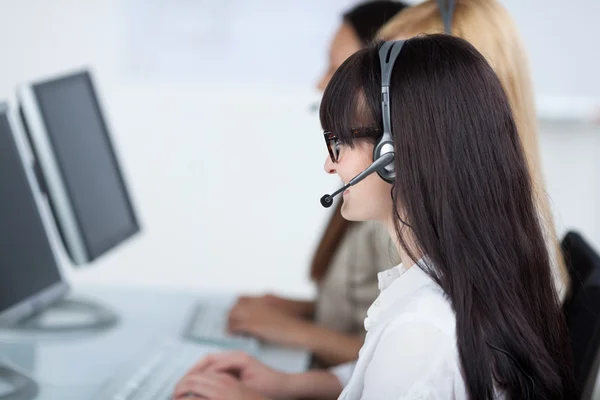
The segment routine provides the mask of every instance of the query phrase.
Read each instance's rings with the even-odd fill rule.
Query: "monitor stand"
[[[10,327],[10,330],[15,332],[20,335],[25,334],[31,334],[37,337],[51,335],[55,333],[62,338],[65,335],[83,333],[96,333],[107,330],[113,327],[118,323],[119,319],[118,315],[113,311],[96,301],[90,299],[67,297],[55,303],[35,314],[16,323]]]
[[[33,400],[37,395],[38,391],[38,387],[34,380],[27,376],[10,368],[0,362],[0,400]]]

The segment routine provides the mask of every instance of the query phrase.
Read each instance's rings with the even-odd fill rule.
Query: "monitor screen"
[[[93,260],[139,231],[139,225],[119,165],[102,111],[89,73],[85,71],[55,79],[33,84],[31,90],[41,123],[34,124],[28,123],[29,129],[42,126],[59,176],[60,186],[64,190],[72,217],[70,223],[74,224],[86,252],[85,261]],[[46,187],[55,184],[54,179],[48,179],[45,163],[40,163],[42,173],[46,178]],[[58,222],[64,232],[64,220]],[[52,198],[52,202],[55,206],[58,198]],[[49,191],[51,195],[54,189],[50,187]],[[60,220],[61,214],[55,213]],[[29,119],[26,111],[25,118]],[[37,146],[34,140],[33,147]]]
[[[35,196],[23,163],[7,113],[7,108],[0,103],[0,315],[7,310],[62,282],[58,264],[49,240]]]

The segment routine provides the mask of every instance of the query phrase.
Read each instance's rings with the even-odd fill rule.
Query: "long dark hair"
[[[342,20],[351,26],[359,39],[363,46],[369,45],[373,40],[380,29],[393,17],[402,10],[408,6],[404,3],[399,1],[381,0],[372,1],[370,0],[358,4],[347,10],[342,16]],[[344,219],[341,214],[341,209],[342,203],[340,199],[334,210],[328,223],[313,257],[310,274],[312,280],[320,282],[327,272],[334,256],[343,239],[354,222]]]
[[[570,349],[565,323],[551,278],[549,255],[545,244],[542,223],[535,204],[531,180],[509,103],[497,76],[481,54],[465,40],[445,35],[428,35],[407,40],[395,64],[390,88],[392,131],[394,136],[396,181],[392,188],[396,229],[400,243],[414,261],[416,252],[426,255],[429,262],[424,269],[446,293],[456,314],[457,344],[467,389],[471,399],[493,399],[495,387],[503,391],[509,399],[576,399]],[[381,77],[377,45],[363,50],[350,57],[335,73],[325,92],[320,111],[323,128],[335,132],[343,143],[353,145],[350,129],[362,125],[382,127],[381,106]],[[410,249],[406,242],[414,242],[417,248]]]

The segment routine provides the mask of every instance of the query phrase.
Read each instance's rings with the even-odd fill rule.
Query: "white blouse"
[[[456,344],[455,323],[455,314],[443,290],[420,268],[422,260],[407,270],[400,265],[378,274],[380,294],[368,311],[365,323],[367,334],[357,361],[331,369],[345,388],[339,398],[344,400],[373,399],[382,400],[419,399],[423,400],[452,399],[467,399],[467,394],[461,370],[461,365]]]

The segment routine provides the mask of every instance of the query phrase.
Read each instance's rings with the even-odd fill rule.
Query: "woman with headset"
[[[311,270],[311,279],[317,283],[317,298],[313,301],[302,301],[269,295],[257,297],[241,297],[231,311],[229,318],[229,329],[235,333],[251,335],[272,343],[309,349],[312,353],[317,366],[335,365],[356,359],[365,335],[363,321],[367,310],[378,294],[376,274],[397,264],[397,255],[385,228],[378,223],[349,221],[340,216],[341,201],[335,209],[314,255]],[[346,11],[331,43],[328,68],[318,83],[318,90],[324,90],[336,69],[352,54],[370,43],[379,29],[406,6],[401,2],[381,0],[363,2]]]
[[[380,294],[368,311],[365,326],[368,332],[351,377],[343,392],[337,377],[328,371],[311,371],[301,374],[286,374],[270,369],[241,352],[209,356],[188,373],[176,387],[175,398],[196,397],[210,399],[318,398],[365,399],[567,399],[576,398],[568,335],[551,275],[551,260],[536,201],[534,187],[511,106],[498,77],[484,57],[468,41],[447,35],[434,34],[374,45],[349,57],[333,76],[325,91],[319,114],[330,155],[325,163],[325,171],[355,184],[343,193],[342,215],[351,221],[378,221],[386,225],[403,262],[378,275]]]

